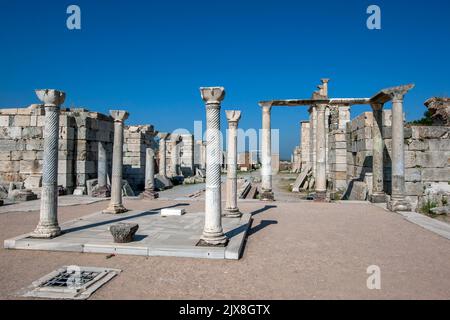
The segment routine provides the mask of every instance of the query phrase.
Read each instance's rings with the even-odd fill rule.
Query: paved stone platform
[[[204,213],[189,213],[183,216],[167,217],[160,217],[160,211],[133,211],[117,216],[108,215],[98,212],[61,225],[63,232],[61,236],[48,240],[30,238],[29,234],[22,235],[15,238],[4,241],[4,249],[10,249],[93,253],[147,256],[167,256],[197,258],[239,260],[243,248],[244,240],[251,221],[251,215],[245,213],[241,219],[223,218],[223,225],[224,231],[230,240],[226,247],[200,247],[196,246],[202,234],[204,219]],[[138,223],[140,227],[135,237],[135,242],[128,244],[115,244],[109,231],[109,226],[119,222],[129,222]]]

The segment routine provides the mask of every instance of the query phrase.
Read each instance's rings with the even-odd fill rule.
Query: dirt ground
[[[247,202],[240,204],[242,212],[254,213],[254,220],[241,261],[219,261],[181,258],[118,256],[108,259],[103,254],[89,254],[0,250],[0,299],[18,299],[17,292],[42,276],[63,265],[73,265],[107,267],[122,269],[123,273],[94,294],[90,299],[429,299],[450,299],[450,241],[404,220],[401,216],[367,204],[275,203]],[[24,213],[17,212],[0,214],[0,234],[2,240],[32,231],[38,222],[38,212]],[[106,201],[94,204],[60,208],[60,223],[68,220],[101,210],[106,206]],[[131,209],[152,209],[164,207],[176,203],[169,201],[128,200],[124,203]],[[381,290],[368,290],[366,283],[368,277],[367,268],[374,264],[381,268]],[[189,203],[186,207],[188,212],[202,211],[203,201]]]

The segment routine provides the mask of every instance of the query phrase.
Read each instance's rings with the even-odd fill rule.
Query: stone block
[[[25,139],[38,139],[43,138],[43,128],[41,127],[27,127],[22,129],[22,138]]]
[[[116,243],[129,243],[133,241],[134,240],[134,236],[138,230],[139,229],[139,225],[135,223],[119,223],[109,227],[109,231],[110,231],[114,239],[115,244]]]
[[[0,153],[0,161],[8,161],[12,160],[11,157],[11,152],[7,151],[3,151],[3,149]]]
[[[436,138],[434,139],[442,138],[447,135],[448,137],[449,131],[448,127],[436,126],[435,127],[431,126],[414,126],[412,127],[413,137],[415,139],[427,139],[432,138],[430,139]]]
[[[392,110],[385,110],[387,109],[383,110],[382,115],[383,126],[387,127],[391,127],[392,125]]]
[[[405,168],[414,168],[418,165],[417,163],[416,156],[416,152],[414,151],[405,151]]]
[[[350,183],[349,188],[346,193],[348,194],[348,200],[352,200],[363,201],[367,200],[368,193],[368,189],[366,184],[365,182],[357,181],[352,181],[354,182]]]
[[[449,182],[450,180],[450,170],[449,166],[444,168],[424,168],[422,171],[422,181],[434,182],[438,182],[440,181],[445,182]]]
[[[25,146],[26,149],[24,150],[30,151],[34,151],[43,150],[44,148],[44,139],[30,139],[32,140],[27,140]]]
[[[175,216],[181,216],[185,214],[186,213],[185,209],[162,209],[161,211],[161,215],[162,217]]]
[[[22,156],[20,160],[43,160],[43,151],[25,151],[21,152]]]
[[[418,166],[424,168],[442,168],[447,166],[448,164],[448,160],[450,156],[450,151],[446,151],[448,152],[417,152],[416,155],[416,166]]]
[[[424,187],[423,183],[419,182],[405,182],[406,195],[411,196],[419,196],[423,195],[424,191]]]
[[[20,169],[20,162],[18,161],[0,161],[0,172],[7,173],[19,173]]]
[[[25,174],[41,174],[42,172],[42,165],[43,161],[39,160],[21,160],[20,163],[20,173]]]
[[[94,161],[76,161],[76,171],[74,171],[78,174],[92,174],[96,173],[96,166]]]
[[[405,169],[405,181],[414,182],[420,182],[422,178],[421,177],[421,170],[417,168],[407,168],[409,169]]]
[[[0,115],[0,127],[6,127],[10,126],[10,116],[6,115]]]
[[[40,175],[31,175],[25,179],[24,183],[24,187],[27,189],[36,189],[42,187],[42,176]]]
[[[13,117],[13,126],[18,127],[29,127],[31,123],[31,116],[29,115],[17,115]]]
[[[425,141],[421,140],[409,139],[406,144],[408,146],[408,150],[413,151],[427,151],[429,148],[429,144]]]
[[[431,139],[427,140],[429,147],[430,151],[450,151],[450,139]]]

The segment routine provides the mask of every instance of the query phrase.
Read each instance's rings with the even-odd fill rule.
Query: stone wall
[[[414,209],[418,209],[429,194],[444,193],[450,194],[450,126],[405,126],[404,132],[405,138],[405,177],[406,195]],[[372,154],[373,142],[372,137],[373,113],[365,112],[356,118],[347,125],[347,183],[353,180],[366,181],[369,193],[371,189],[372,161]],[[382,131],[385,148],[383,165],[384,169],[384,189],[387,194],[391,194],[391,168],[392,132],[391,128],[392,120],[391,110],[384,110]]]
[[[33,105],[27,108],[0,109],[0,159],[0,182],[4,185],[13,182],[25,182],[25,188],[35,189],[41,186],[43,150],[43,132],[45,111],[42,105]],[[82,109],[62,109],[60,117],[60,129],[58,183],[67,189],[69,193],[79,186],[85,186],[87,180],[97,177],[97,153],[99,140],[105,142],[107,150],[112,151],[113,123],[109,117]]]
[[[138,191],[144,190],[145,186],[145,173],[146,153],[147,147],[157,151],[157,145],[154,139],[156,134],[153,126],[149,125],[141,125],[137,126],[125,126],[124,131],[123,163],[123,171],[124,179],[128,181],[133,190]]]

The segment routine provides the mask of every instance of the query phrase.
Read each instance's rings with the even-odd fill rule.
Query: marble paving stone
[[[3,241],[5,249],[57,251],[127,255],[152,256],[165,256],[212,259],[229,259],[236,260],[240,258],[247,230],[251,220],[251,214],[244,214],[241,219],[223,218],[223,225],[224,232],[230,240],[227,247],[200,247],[196,246],[202,235],[204,219],[204,213],[188,213],[182,216],[161,217],[159,211],[134,211],[123,214],[120,218],[99,213],[92,214],[85,217],[67,222],[61,226],[63,234],[57,238],[44,240],[40,239],[31,239],[28,234]],[[133,242],[128,244],[115,244],[108,228],[119,221],[123,222],[138,223],[141,227],[137,233]]]

